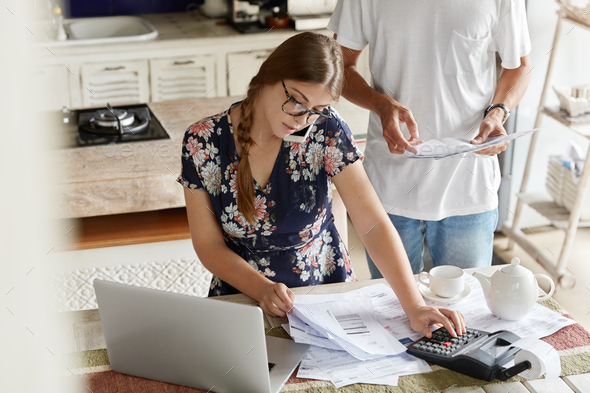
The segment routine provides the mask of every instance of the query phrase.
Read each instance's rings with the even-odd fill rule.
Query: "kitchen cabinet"
[[[80,69],[82,102],[84,107],[102,106],[108,103],[112,105],[127,103],[138,103],[149,102],[150,98],[149,93],[149,85],[148,60],[124,60],[122,61],[117,61],[90,63],[82,64]]]
[[[228,95],[233,96],[237,95],[244,96],[247,91],[248,85],[252,77],[256,75],[260,67],[264,61],[273,50],[253,50],[251,51],[245,52],[229,53],[227,56],[227,65],[228,69],[227,76]]]
[[[215,87],[215,60],[213,56],[209,55],[207,56],[189,56],[155,59],[150,59],[150,77],[151,101],[156,102],[174,100],[187,98],[210,97],[216,97],[217,93]]]

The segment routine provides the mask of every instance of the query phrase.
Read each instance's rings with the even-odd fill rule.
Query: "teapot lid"
[[[520,265],[520,259],[516,257],[515,257],[511,259],[511,264],[500,269],[503,273],[510,275],[524,275],[530,272],[529,270],[521,266]]]

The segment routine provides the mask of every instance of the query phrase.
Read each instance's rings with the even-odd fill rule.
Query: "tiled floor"
[[[578,230],[568,265],[569,270],[573,273],[576,279],[576,286],[571,289],[558,288],[553,297],[565,309],[583,326],[590,331],[590,228],[582,228]],[[496,234],[494,242],[495,253],[507,262],[513,257],[519,257],[523,266],[536,273],[548,273],[542,267],[517,245],[510,251],[505,250],[508,240],[503,234]],[[358,279],[363,281],[371,278],[366,262],[365,249],[349,219],[349,250],[352,264]],[[551,227],[542,227],[540,228],[532,228],[533,234],[527,235],[532,242],[541,247],[548,247],[553,253],[558,254],[564,239],[564,231],[556,230]]]

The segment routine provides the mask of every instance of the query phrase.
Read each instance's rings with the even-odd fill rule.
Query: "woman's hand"
[[[284,284],[271,282],[262,289],[259,299],[260,306],[264,312],[272,316],[285,317],[286,313],[290,313],[293,307],[295,296],[291,290]]]
[[[442,323],[449,333],[455,338],[458,332],[460,334],[466,333],[465,320],[463,316],[460,312],[440,307],[421,306],[414,309],[408,316],[412,329],[417,332],[429,338],[431,337],[431,331],[428,326],[437,323]]]

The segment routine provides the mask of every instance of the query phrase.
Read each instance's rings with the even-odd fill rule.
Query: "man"
[[[437,160],[412,160],[402,155],[405,149],[412,150],[420,135],[425,140],[448,137],[469,138],[473,144],[482,144],[488,137],[506,135],[503,123],[525,93],[530,77],[530,40],[527,26],[524,0],[449,1],[339,0],[329,26],[344,52],[346,85],[343,96],[350,101],[371,111],[364,165],[384,207],[401,237],[415,274],[423,270],[424,239],[427,243],[434,265],[452,264],[464,268],[490,265],[493,251],[493,233],[497,223],[498,209],[497,191],[501,182],[497,154],[506,149],[507,143],[474,153]],[[368,85],[356,69],[359,53],[369,44],[372,86]],[[502,58],[502,71],[496,85],[495,52]],[[372,277],[377,279],[381,274],[367,255]]]

